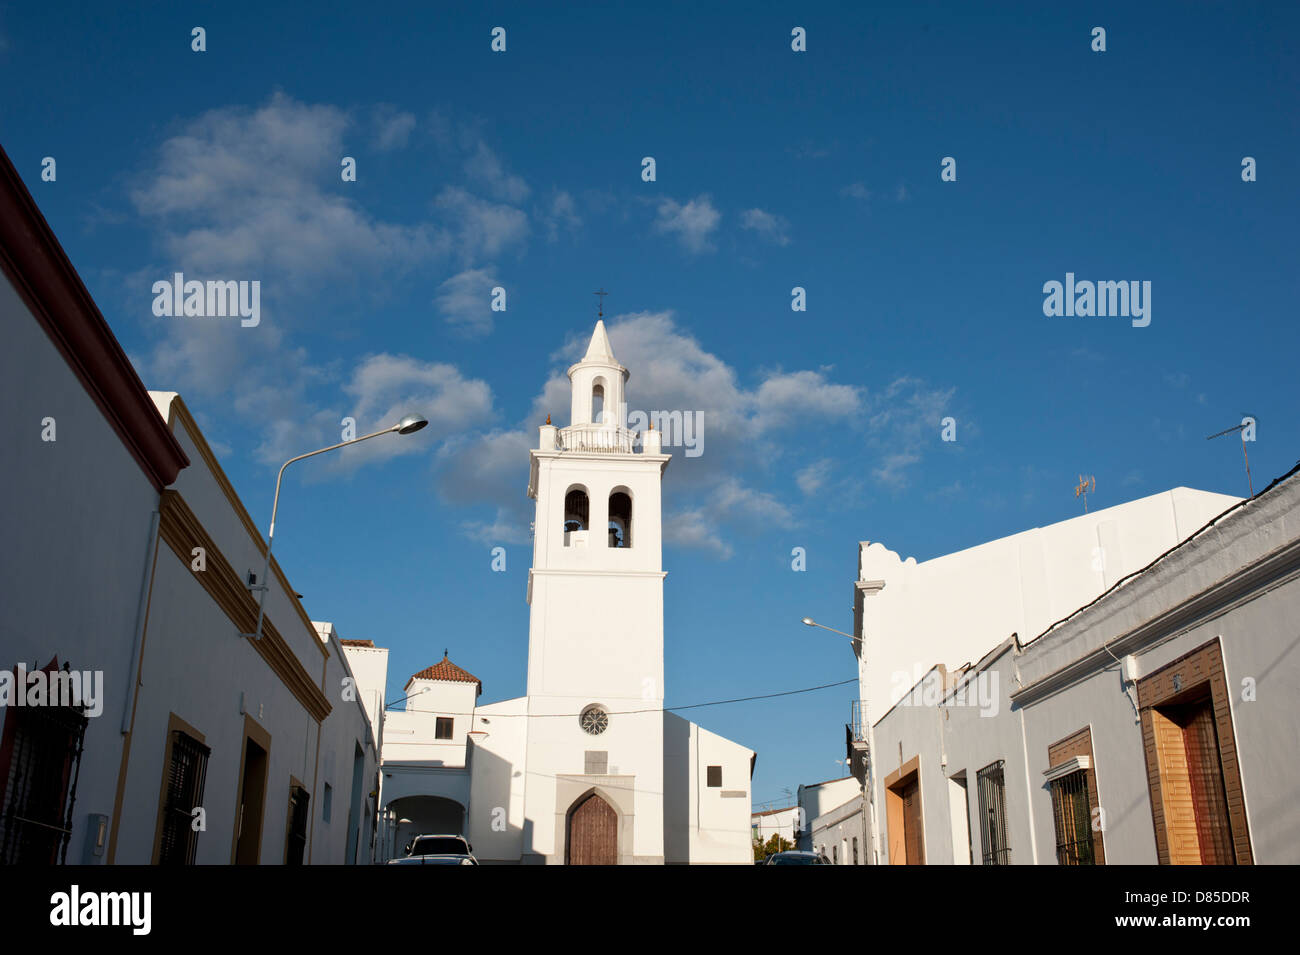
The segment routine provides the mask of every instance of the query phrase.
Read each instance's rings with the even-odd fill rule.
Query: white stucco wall
[[[1206,594],[1223,593],[1223,598],[1207,600],[1200,615],[1145,635],[1128,675],[1136,680],[1209,643],[1218,642],[1222,655],[1252,848],[1257,864],[1300,863],[1300,813],[1292,796],[1300,780],[1300,709],[1294,705],[1294,687],[1300,684],[1300,661],[1293,652],[1296,621],[1300,616],[1300,482],[1294,478],[1241,508],[1094,607],[1031,642],[1020,658],[1024,686],[1025,742],[1034,782],[1033,805],[1041,863],[1055,863],[1050,791],[1040,783],[1049,745],[1088,725],[1091,730],[1099,802],[1105,813],[1103,837],[1107,863],[1155,863],[1156,849],[1140,724],[1121,684],[1121,665],[1100,650],[1102,642],[1113,642],[1125,656],[1123,640],[1155,619]],[[1100,660],[1051,693],[1041,696],[1035,691],[1073,663],[1092,657]],[[1228,586],[1249,572],[1253,576],[1245,590]]]
[[[860,793],[842,805],[834,808],[812,820],[810,826],[810,844],[835,865],[868,865],[862,798]]]
[[[798,847],[803,850],[811,850],[811,825],[813,820],[852,799],[861,792],[861,784],[852,775],[814,784],[800,785],[797,790],[797,800],[801,813]]]
[[[750,812],[752,751],[671,713],[663,714],[664,733],[664,829],[665,862],[672,864],[753,864]],[[707,774],[708,766],[721,766],[721,786],[709,788]]]
[[[751,813],[751,827],[754,837],[765,843],[774,835],[779,835],[794,845],[799,813],[797,806],[779,810]]]
[[[964,829],[954,821],[966,815],[976,865],[982,858],[977,772],[997,759],[1004,760],[1010,864],[1057,864],[1051,790],[1044,780],[1050,746],[1086,728],[1090,731],[1095,779],[1104,821],[1102,836],[1107,864],[1155,864],[1157,853],[1141,727],[1134,703],[1137,691],[1120,674],[1139,680],[1195,650],[1217,643],[1222,653],[1252,850],[1257,863],[1300,862],[1300,813],[1290,796],[1300,779],[1300,713],[1294,705],[1292,689],[1300,679],[1300,662],[1293,659],[1294,623],[1300,613],[1300,482],[1295,477],[1261,498],[1251,501],[1096,603],[1022,645],[1009,639],[964,673],[953,674],[939,706],[913,695],[893,707],[873,728],[877,763],[876,794],[881,862],[888,860],[889,834],[883,778],[915,755],[919,760],[926,863],[962,862]],[[965,773],[967,806],[953,802],[962,792],[949,781]],[[998,705],[988,706],[990,689]]]
[[[359,702],[343,700],[341,689],[347,663],[322,642],[316,629],[304,620],[294,597],[271,575],[266,614],[331,705],[331,713],[320,726],[201,585],[196,572],[164,542],[159,545],[144,653],[136,725],[124,793],[124,804],[116,862],[144,864],[151,860],[170,714],[174,714],[199,732],[210,750],[204,794],[207,828],[198,838],[197,863],[224,864],[231,860],[246,714],[271,737],[262,823],[261,862],[278,865],[284,858],[289,790],[292,776],[312,795],[312,833],[323,811],[323,781],[318,774],[318,745],[334,790],[331,827],[345,828],[352,786],[353,752],[359,744],[363,753],[362,806],[356,823],[363,829],[367,810],[373,820],[377,750],[368,732],[368,717]],[[173,431],[192,463],[173,485],[238,573],[246,566],[262,572],[257,544],[204,462],[195,438],[177,417]],[[154,394],[162,414],[167,414],[170,394]],[[370,839],[363,834],[359,862],[367,859]],[[314,846],[304,855],[315,860]]]
[[[0,477],[5,503],[4,548],[0,549],[0,576],[6,597],[0,624],[0,667],[44,667],[54,657],[78,670],[103,671],[102,714],[90,720],[85,735],[67,862],[82,862],[91,813],[112,817],[123,743],[122,723],[132,681],[131,662],[140,596],[148,571],[152,517],[158,506],[158,493],[4,275],[0,275],[0,325],[5,331],[0,357],[0,392],[5,410],[0,426],[5,458]],[[42,419],[55,418],[57,441],[42,441]]]
[[[911,558],[904,559],[878,542],[860,544],[858,580],[863,584],[884,581],[884,588],[860,598],[860,624],[865,650],[860,656],[860,683],[872,723],[938,662],[953,670],[974,661],[1015,632],[1024,640],[1084,605],[1126,575],[1141,568],[1240,499],[1224,495],[1178,487],[1162,493],[1000,539],[920,563]]]

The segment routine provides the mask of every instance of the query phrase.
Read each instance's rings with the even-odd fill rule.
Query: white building
[[[878,862],[947,864],[1288,863],[1300,862],[1300,814],[1289,795],[1300,781],[1300,714],[1290,689],[1300,681],[1300,663],[1293,659],[1294,621],[1300,614],[1300,478],[1294,472],[1248,501],[1180,489],[1035,532],[1045,546],[1033,563],[1013,564],[1022,534],[941,559],[964,567],[923,578],[917,564],[891,607],[888,598],[903,565],[874,545],[863,545],[861,577],[864,696],[886,690],[872,656],[899,673],[928,654],[931,665],[899,691],[862,707],[875,715],[849,744],[860,772],[868,740],[876,763],[870,778]],[[942,632],[947,607],[960,607],[966,617],[960,630]],[[1009,573],[1001,585],[981,571],[981,564]]]
[[[0,317],[6,344],[0,351],[0,389],[5,407],[4,547],[0,574],[0,863],[366,863],[370,858],[378,776],[377,740],[360,702],[342,692],[352,673],[341,651],[313,627],[278,563],[272,560],[262,640],[250,640],[258,605],[246,574],[263,566],[266,545],[178,394],[147,392],[7,158],[0,151]],[[77,698],[16,701],[32,670],[64,668],[86,678]]]
[[[751,829],[754,839],[763,844],[776,835],[795,846],[799,827],[800,809],[797,805],[788,807],[751,812]]]
[[[834,864],[852,864],[853,850],[857,847],[859,858],[864,854],[862,782],[851,775],[813,784],[799,785],[797,792],[799,815],[796,845],[799,850],[819,852]]]
[[[383,802],[395,825],[389,850],[418,828],[466,831],[480,861],[546,863],[751,863],[749,817],[753,752],[663,710],[663,572],[661,560],[661,481],[671,456],[662,452],[659,432],[632,433],[619,418],[628,372],[614,357],[603,322],[598,322],[584,358],[568,370],[572,391],[569,426],[541,425],[538,446],[532,452],[528,493],[536,502],[533,561],[526,594],[531,613],[526,696],[480,706],[480,681],[446,658],[410,678],[406,712],[388,714],[383,737]]]

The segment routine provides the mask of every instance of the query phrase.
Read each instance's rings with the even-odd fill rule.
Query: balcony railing
[[[863,710],[863,701],[854,699],[851,703],[850,717],[846,725],[846,755],[851,775],[864,782],[870,771],[870,756],[867,732],[869,728]]]
[[[850,717],[847,727],[849,732],[850,740],[856,742],[866,742],[864,718],[861,700],[852,700]]]
[[[579,424],[558,429],[557,444],[561,450],[617,454],[632,454],[636,433],[625,428],[598,424]]]

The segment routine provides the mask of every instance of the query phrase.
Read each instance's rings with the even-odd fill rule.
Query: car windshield
[[[815,864],[814,856],[808,855],[792,855],[780,854],[772,857],[771,864],[778,865],[804,865]]]
[[[452,854],[466,854],[468,850],[465,841],[456,837],[423,837],[416,840],[409,855]]]

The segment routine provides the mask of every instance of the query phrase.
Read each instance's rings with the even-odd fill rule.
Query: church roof
[[[478,684],[478,691],[481,692],[481,680],[460,667],[451,662],[445,653],[444,658],[436,664],[429,666],[413,675],[408,682],[418,679],[459,682],[468,682]]]
[[[615,360],[603,320],[598,320],[588,348],[582,361],[602,361],[618,364]]]

